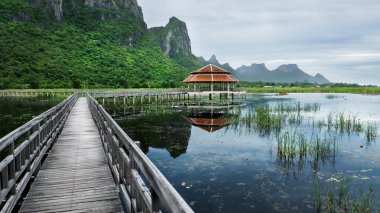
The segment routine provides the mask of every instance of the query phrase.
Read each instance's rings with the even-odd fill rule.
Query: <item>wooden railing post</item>
[[[13,159],[12,160],[10,164],[9,165],[9,174],[10,172],[9,176],[10,180],[14,180],[15,182],[15,171],[16,173],[15,166],[14,149],[14,145],[15,141],[13,141],[10,146],[9,154],[11,155]],[[16,192],[16,184],[14,183],[10,191],[10,192],[13,196]]]
[[[153,213],[160,212],[160,200],[157,194],[153,188],[151,186],[150,191],[151,195],[152,211]]]

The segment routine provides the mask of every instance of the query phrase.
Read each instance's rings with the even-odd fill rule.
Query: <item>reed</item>
[[[376,140],[377,136],[378,128],[376,124],[374,123],[368,123],[365,130],[365,137],[367,142],[371,142]]]
[[[321,212],[321,211],[334,213],[337,212],[352,212],[369,213],[374,211],[375,207],[373,201],[374,194],[372,189],[370,186],[367,190],[363,190],[363,185],[358,187],[357,191],[356,189],[350,187],[350,181],[346,178],[339,177],[333,179],[337,180],[330,183],[331,184],[324,185],[317,179],[319,178],[314,178],[312,185],[313,196],[316,212]]]
[[[268,134],[273,131],[278,133],[281,129],[286,119],[285,115],[277,112],[273,112],[269,105],[263,105],[265,106],[260,106],[255,108],[253,112],[253,110],[249,110],[241,119],[241,120],[246,127],[249,128],[255,127],[256,128],[262,133],[266,133]]]

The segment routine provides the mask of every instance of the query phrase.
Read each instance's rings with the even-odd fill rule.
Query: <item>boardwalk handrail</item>
[[[0,164],[1,179],[0,188],[0,198],[2,201],[6,200],[4,205],[2,207],[1,212],[11,212],[24,191],[28,183],[31,179],[38,171],[43,157],[50,146],[56,139],[71,109],[78,98],[78,93],[76,93],[55,106],[36,117],[0,139],[0,155],[1,159]]]
[[[148,96],[149,95],[153,96],[158,95],[169,95],[184,94],[188,93],[186,89],[169,89],[167,90],[131,90],[111,91],[106,91],[108,90],[100,91],[91,91],[89,92],[91,96],[95,98],[106,97],[119,97],[136,96],[140,96],[144,95]]]
[[[172,212],[194,212],[159,170],[142,151],[138,146],[139,142],[133,141],[121,128],[97,101],[88,94],[88,99],[91,111],[101,136],[106,155],[116,182],[119,187],[122,200],[128,212],[160,212],[160,204],[162,203],[166,209]],[[142,177],[142,176],[147,180],[149,185],[147,186]]]
[[[76,91],[77,90],[69,89],[55,89],[51,90],[47,89],[26,89],[24,90],[0,90],[0,97],[27,97],[44,96],[65,95],[70,94],[70,95],[75,93]]]

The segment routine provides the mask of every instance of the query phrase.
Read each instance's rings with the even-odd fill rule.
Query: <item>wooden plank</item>
[[[121,212],[123,211],[116,187],[107,162],[99,133],[90,113],[87,103],[86,98],[80,98],[74,106],[56,143],[50,152],[21,207],[20,212]]]

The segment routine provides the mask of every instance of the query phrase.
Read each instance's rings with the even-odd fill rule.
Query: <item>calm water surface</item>
[[[48,109],[54,106],[64,99],[64,97],[59,98],[55,97],[54,98],[50,97],[26,98],[10,98],[0,97],[0,138],[4,136],[8,133],[22,125],[30,120],[34,117],[42,113]]]
[[[340,115],[357,119],[363,126],[363,131],[368,124],[380,126],[380,96],[349,94],[336,94],[330,98],[325,94],[291,94],[284,96],[269,95],[249,95],[243,107],[219,110],[191,109],[179,106],[175,108],[154,110],[155,106],[143,113],[138,112],[142,109],[130,108],[118,109],[107,107],[127,133],[135,140],[142,142],[142,149],[196,212],[317,212],[316,199],[319,193],[323,204],[327,199],[328,190],[337,191],[340,183],[344,182],[349,189],[350,195],[354,200],[361,188],[365,192],[371,189],[373,212],[380,209],[380,154],[379,137],[368,142],[363,132],[344,132],[337,130],[327,133],[327,118],[330,114],[334,119]],[[256,127],[244,124],[243,118],[258,107],[267,104],[274,106],[283,103],[291,105],[298,102],[302,104],[318,104],[318,109],[301,113],[302,121],[297,125],[284,124],[278,131],[263,131]],[[336,138],[335,147],[315,161],[311,154],[303,158],[296,156],[290,159],[285,159],[278,154],[277,136],[286,132],[304,134],[307,139],[316,136],[321,138],[332,137]],[[199,125],[203,122],[221,123],[220,127]],[[212,114],[215,119],[210,119]]]

